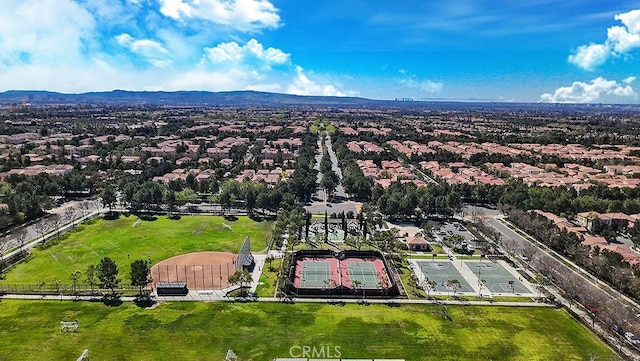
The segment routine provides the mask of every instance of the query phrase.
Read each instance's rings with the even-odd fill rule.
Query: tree
[[[268,255],[266,259],[265,260],[269,265],[268,269],[271,271],[273,271],[274,270],[272,264],[272,263],[275,259],[276,258],[272,255]]]
[[[351,287],[354,294],[357,294],[357,292],[360,288],[361,290],[361,282],[358,280],[353,280],[351,283]]]
[[[253,281],[251,273],[247,270],[239,270],[234,273],[228,278],[228,282],[231,284],[240,286],[242,295],[246,295],[245,285],[249,284]]]
[[[70,207],[66,207],[68,208],[65,208],[64,213],[63,213],[66,220],[71,222],[72,228],[75,228],[75,212],[74,208]]]
[[[152,280],[150,277],[150,271],[149,262],[142,260],[135,260],[130,266],[130,273],[131,285],[139,288],[138,296],[142,296],[143,292],[143,288],[152,282]]]
[[[76,293],[77,295],[77,284],[79,280],[82,275],[82,272],[79,270],[75,270],[69,274],[69,277],[72,283],[74,296]]]
[[[26,242],[28,234],[27,235],[27,230],[24,228],[20,228],[15,231],[14,232],[15,238],[17,242],[20,249],[21,254],[25,254],[24,246]]]
[[[389,230],[382,230],[378,231],[373,235],[371,240],[378,248],[384,252],[394,255],[395,251],[401,246],[398,237],[398,228],[393,228]]]
[[[49,220],[47,219],[42,219],[38,221],[36,221],[33,225],[33,226],[35,230],[40,236],[42,239],[43,244],[44,242],[44,235],[47,233],[51,226]]]
[[[327,279],[323,280],[324,287],[323,288],[328,292],[328,296],[330,300],[332,296],[331,292],[332,290],[335,286],[335,282],[331,279]]]
[[[99,279],[101,288],[108,288],[112,291],[112,296],[116,296],[115,288],[121,283],[121,279],[117,278],[118,274],[118,268],[116,264],[112,259],[108,257],[103,257],[96,268],[97,274],[97,278]]]
[[[189,188],[186,188],[182,190],[175,193],[175,198],[178,205],[184,205],[184,204],[193,202],[197,200],[197,196],[196,192]]]
[[[330,171],[323,174],[321,181],[321,186],[326,189],[327,200],[331,199],[336,188],[339,182],[339,178],[337,174],[332,170],[330,170]]]
[[[115,190],[111,187],[107,185],[100,195],[102,204],[109,209],[109,212],[111,212],[113,205],[117,202],[117,198]]]
[[[456,279],[454,279],[446,281],[446,284],[445,284],[447,288],[448,289],[454,293],[454,297],[456,296],[457,292],[460,288],[461,286],[460,282]]]
[[[85,279],[86,283],[90,286],[91,292],[93,295],[93,289],[96,283],[96,267],[93,265],[89,265],[86,270],[85,273]]]
[[[60,229],[63,223],[63,220],[61,215],[59,214],[55,214],[50,218],[53,229],[55,229],[56,233],[56,237],[59,238],[60,236]]]
[[[427,297],[430,297],[430,291],[435,291],[437,286],[437,283],[434,281],[430,280],[427,278],[425,278],[421,283],[422,288],[427,292]]]
[[[361,237],[357,236],[349,235],[346,237],[345,244],[348,246],[357,249],[358,251],[361,250],[362,244],[364,241]]]

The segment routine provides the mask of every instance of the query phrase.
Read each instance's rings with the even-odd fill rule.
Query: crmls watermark
[[[339,346],[333,346],[327,345],[317,346],[301,345],[297,345],[290,348],[290,356],[294,358],[341,358],[342,355],[340,349],[342,348]]]

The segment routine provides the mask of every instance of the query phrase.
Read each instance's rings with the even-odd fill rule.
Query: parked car
[[[640,340],[637,339],[634,334],[630,332],[626,332],[624,335],[625,339],[630,342],[630,343],[635,345],[639,343],[640,343]]]

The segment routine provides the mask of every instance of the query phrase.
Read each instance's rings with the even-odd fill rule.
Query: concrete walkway
[[[366,303],[371,304],[414,304],[484,306],[532,307],[542,307],[546,308],[555,306],[550,304],[538,302],[497,302],[487,301],[447,300],[406,299],[366,299]],[[206,302],[223,301],[235,301],[234,298],[224,296],[227,292],[235,288],[230,286],[227,290],[191,290],[187,296],[154,296],[154,299],[159,302],[185,301],[189,302],[200,301]],[[102,299],[98,296],[75,296],[53,295],[28,295],[7,294],[0,295],[0,299],[4,299],[60,301],[94,301]],[[318,298],[291,298],[292,303],[320,303],[339,302],[347,304],[356,303],[363,303],[361,298],[330,299]],[[283,302],[283,299],[271,297],[261,297],[252,300],[256,302]],[[121,297],[122,302],[133,302],[135,297]]]

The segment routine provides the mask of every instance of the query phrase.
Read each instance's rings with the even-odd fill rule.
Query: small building
[[[405,239],[405,243],[409,250],[416,251],[429,251],[430,249],[428,241],[423,237],[421,236],[415,236],[413,237],[408,237]]]

